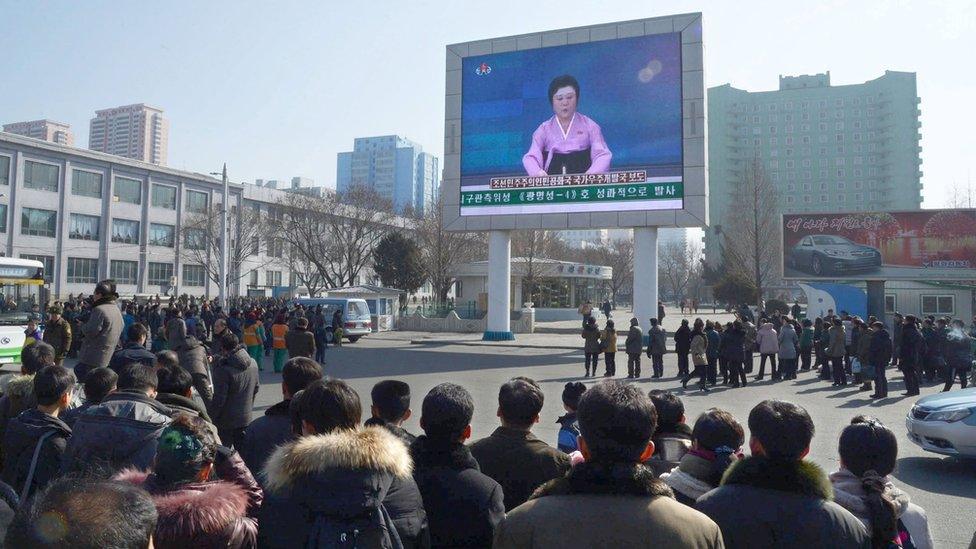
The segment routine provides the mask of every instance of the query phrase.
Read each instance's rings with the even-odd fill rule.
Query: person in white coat
[[[783,379],[787,380],[796,378],[799,343],[799,339],[796,330],[789,322],[783,324],[782,328],[779,330],[778,337],[779,346],[778,351],[779,363],[779,372]]]
[[[771,375],[774,380],[780,379],[779,372],[777,368],[777,357],[779,346],[778,335],[771,322],[764,322],[757,332],[756,341],[759,351],[761,355],[759,372],[755,379],[758,381],[763,379],[765,374],[765,368],[767,359],[771,362]]]

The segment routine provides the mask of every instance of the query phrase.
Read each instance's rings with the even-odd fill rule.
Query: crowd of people
[[[943,391],[949,391],[955,382],[965,389],[973,372],[973,358],[976,353],[976,317],[968,327],[962,319],[893,315],[891,329],[872,315],[865,319],[842,312],[835,315],[832,310],[822,317],[800,319],[800,307],[796,304],[787,315],[778,311],[768,315],[761,312],[757,324],[755,315],[746,305],[736,309],[735,320],[725,323],[697,318],[691,323],[684,318],[672,335],[678,367],[677,375],[685,388],[692,379],[697,379],[699,391],[706,391],[720,383],[734,388],[746,386],[755,369],[758,355],[758,369],[753,380],[765,380],[768,362],[771,381],[796,379],[798,371],[815,370],[835,387],[855,383],[873,399],[888,398],[887,368],[895,368],[903,374],[906,396],[919,395],[921,382],[943,382]],[[632,318],[625,339],[628,379],[640,378],[642,353],[652,360],[652,379],[663,378],[663,356],[668,352],[668,335],[662,325],[662,307],[657,318],[651,318],[649,332],[645,338],[637,318]],[[597,376],[600,354],[604,357],[604,377],[615,377],[619,335],[609,314],[601,331],[592,311],[583,311],[584,377]]]
[[[899,451],[893,431],[872,417],[855,416],[836,441],[840,467],[830,474],[806,458],[816,429],[803,407],[779,399],[758,402],[743,423],[727,411],[712,407],[690,423],[679,395],[607,379],[590,386],[571,381],[563,388],[559,435],[552,445],[533,434],[546,402],[539,383],[517,376],[500,385],[497,402],[498,427],[488,436],[472,441],[473,397],[463,386],[441,382],[423,397],[417,434],[403,427],[413,413],[410,385],[395,378],[379,382],[370,391],[368,408],[348,382],[325,376],[312,339],[287,347],[281,366],[280,401],[252,418],[263,340],[246,339],[260,315],[247,311],[240,338],[227,318],[217,317],[203,333],[178,305],[157,328],[165,341],[155,352],[148,346],[157,334],[137,320],[126,327],[110,280],[96,286],[74,372],[62,366],[63,350],[41,340],[23,348],[21,372],[0,382],[0,537],[7,547],[112,548],[389,547],[393,548],[516,547],[896,547],[925,549],[933,546],[925,514],[891,478]],[[710,372],[707,328],[697,322],[689,329],[692,364],[685,362],[686,376]],[[271,337],[302,333],[314,311],[277,311]]]

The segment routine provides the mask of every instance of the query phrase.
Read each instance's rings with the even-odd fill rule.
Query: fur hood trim
[[[720,485],[744,485],[793,493],[829,501],[833,499],[833,492],[830,481],[825,473],[818,465],[806,460],[796,461],[775,460],[759,456],[750,456],[733,463],[726,472]]]
[[[588,463],[584,462],[575,466],[563,477],[549,481],[538,488],[529,499],[560,495],[613,495],[647,497],[665,496],[673,498],[673,492],[664,482],[654,476],[652,470],[640,464],[618,464]]]
[[[161,540],[172,540],[185,539],[189,533],[218,534],[225,531],[230,524],[247,516],[248,496],[243,487],[223,480],[203,483],[187,484],[168,491],[151,492],[152,498],[159,514],[159,521],[154,535]],[[146,485],[149,480],[149,473],[129,469],[121,472],[115,479],[140,486]]]
[[[289,486],[300,477],[336,469],[348,469],[369,470],[391,474],[400,478],[406,478],[412,475],[413,464],[406,446],[395,436],[381,427],[367,427],[362,429],[338,431],[327,434],[305,436],[277,448],[266,463],[264,471],[267,487],[272,493]]]

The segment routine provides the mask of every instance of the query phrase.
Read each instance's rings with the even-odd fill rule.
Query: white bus
[[[25,339],[25,332],[29,315],[41,313],[38,308],[41,301],[39,293],[44,281],[44,265],[39,261],[4,257],[0,257],[0,364],[20,362],[20,355]]]

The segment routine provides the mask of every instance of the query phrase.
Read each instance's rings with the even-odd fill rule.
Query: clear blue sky
[[[353,137],[397,133],[411,138],[439,157],[442,153],[445,44],[559,28],[696,11],[704,12],[707,85],[730,84],[748,90],[775,89],[779,75],[829,71],[835,85],[876,79],[886,69],[917,72],[921,107],[925,206],[942,205],[954,184],[963,185],[976,174],[971,165],[976,117],[976,71],[972,70],[976,41],[976,2],[965,0],[937,2],[680,2],[547,0],[474,2],[470,1],[271,2],[223,1],[113,2],[89,0],[73,2],[0,0],[0,123],[47,117],[72,124],[78,146],[87,146],[88,121],[96,109],[141,102],[163,107],[171,123],[169,165],[206,173],[227,162],[232,179],[311,177],[319,184],[334,185],[336,152],[351,149]]]

